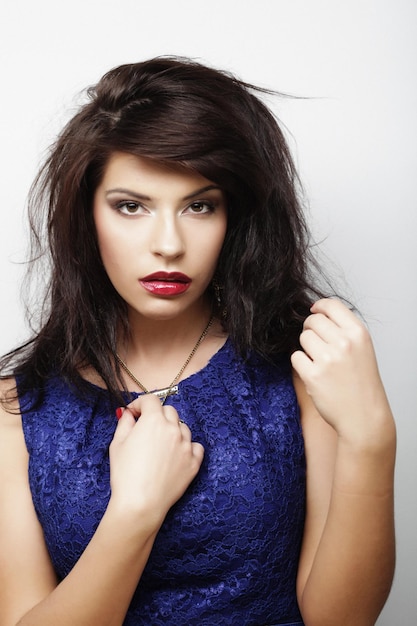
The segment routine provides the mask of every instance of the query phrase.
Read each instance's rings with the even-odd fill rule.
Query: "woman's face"
[[[215,271],[227,228],[227,210],[225,196],[219,187],[199,174],[178,166],[169,166],[147,159],[124,153],[116,153],[110,159],[94,197],[94,218],[102,261],[113,286],[128,305],[131,314],[157,320],[171,319],[187,312],[201,312],[205,309],[204,295]]]

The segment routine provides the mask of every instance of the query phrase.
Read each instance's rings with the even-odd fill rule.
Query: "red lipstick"
[[[191,279],[185,274],[178,272],[168,272],[162,271],[153,273],[139,280],[142,287],[152,294],[164,296],[173,296],[182,294],[188,289],[191,283]]]

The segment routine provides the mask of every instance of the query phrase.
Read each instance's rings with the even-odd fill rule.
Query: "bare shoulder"
[[[28,454],[25,443],[18,400],[16,396],[14,379],[0,380],[0,395],[1,399],[0,406],[0,504],[7,503],[9,504],[20,497],[21,488],[25,489],[27,481]]]
[[[0,394],[1,404],[5,406],[5,408],[12,409],[18,409],[18,402],[16,398],[16,383],[14,377],[0,379]]]
[[[5,460],[5,456],[11,454],[13,457],[15,450],[11,451],[9,447],[18,444],[19,440],[23,442],[23,436],[22,423],[19,408],[19,403],[16,394],[15,382],[13,378],[0,380],[0,448],[2,452],[0,455],[0,463]]]
[[[21,616],[48,593],[56,584],[56,580],[45,545],[42,531],[33,506],[28,477],[28,454],[23,433],[22,420],[14,388],[14,380],[1,380],[0,388],[1,399],[0,408],[0,584],[1,624],[16,623]]]

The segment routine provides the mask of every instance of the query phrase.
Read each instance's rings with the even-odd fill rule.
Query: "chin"
[[[193,316],[197,315],[205,316],[210,306],[204,297],[197,301],[185,305],[176,300],[154,302],[152,306],[137,308],[129,305],[129,315],[133,318],[141,319],[158,322],[169,321],[183,317],[189,319]]]

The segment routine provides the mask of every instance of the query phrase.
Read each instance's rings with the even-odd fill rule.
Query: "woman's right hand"
[[[191,432],[187,425],[180,421],[177,411],[171,406],[163,406],[158,398],[151,393],[137,398],[125,408],[118,424],[110,449],[111,494],[111,503],[121,510],[144,514],[156,530],[161,525],[169,509],[183,494],[200,469],[204,454],[204,449],[202,445],[191,440]]]

